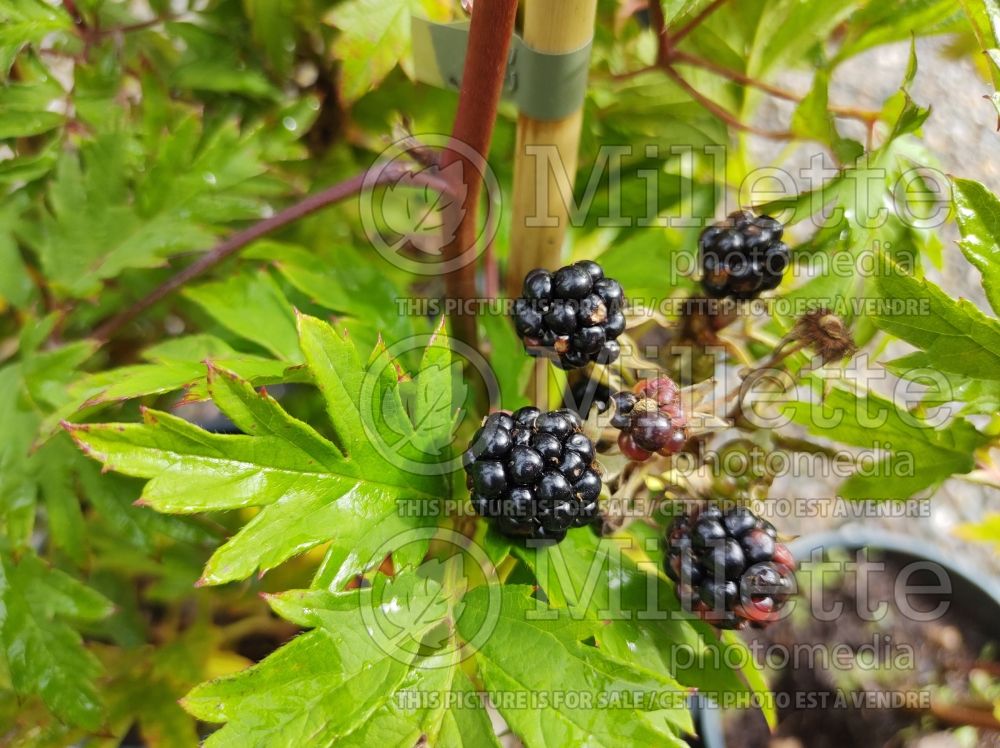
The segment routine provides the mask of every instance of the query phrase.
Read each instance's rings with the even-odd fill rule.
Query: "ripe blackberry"
[[[641,381],[635,387],[633,392],[618,392],[613,397],[616,408],[611,424],[622,431],[617,439],[621,452],[631,460],[644,461],[655,452],[667,456],[680,452],[687,440],[687,419],[682,409],[679,390],[674,382],[667,377]]]
[[[542,269],[531,270],[525,278],[522,296],[515,301],[514,312],[515,327],[529,355],[548,355],[561,369],[580,369],[590,362],[611,363],[619,357],[620,347],[616,340],[625,329],[625,318],[623,313],[624,295],[621,285],[615,280],[605,277],[601,266],[591,261],[581,261],[553,272]]]
[[[750,211],[737,211],[723,221],[704,230],[700,236],[699,243],[703,273],[702,286],[707,294],[716,298],[750,299],[767,290],[772,290],[778,286],[790,261],[789,247],[781,241],[783,225],[769,215],[755,216]]]
[[[473,507],[478,514],[490,519],[501,533],[510,536],[558,542],[564,538],[568,528],[587,526],[598,517],[598,500],[602,484],[595,461],[595,446],[581,430],[582,422],[579,415],[568,409],[546,412],[533,407],[524,407],[511,414],[501,412],[488,415],[465,455],[465,469]]]
[[[694,516],[683,514],[673,520],[666,537],[665,572],[676,584],[675,589],[684,609],[694,613],[720,628],[741,628],[748,624],[761,628],[777,618],[780,610],[794,589],[794,561],[786,546],[777,541],[775,527],[744,506],[736,506],[725,511],[716,506],[710,506]]]

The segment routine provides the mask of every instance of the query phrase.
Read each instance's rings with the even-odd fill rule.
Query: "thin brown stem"
[[[81,29],[86,29],[86,22],[75,1],[76,0],[63,0],[63,5],[77,27]]]
[[[874,150],[874,145],[876,133],[877,119],[873,119],[866,122],[866,149],[869,153]]]
[[[398,181],[406,170],[402,165],[394,163],[384,167],[377,173],[366,171],[311,195],[268,218],[235,233],[215,246],[196,261],[177,273],[147,295],[99,326],[91,336],[101,343],[107,342],[125,325],[166,297],[255,241],[323,208],[358,194],[368,188]],[[443,192],[450,192],[451,186],[441,179],[422,172],[410,174],[413,185],[431,188]]]
[[[1000,731],[1000,721],[998,721],[991,708],[967,704],[953,704],[937,699],[933,699],[929,711],[938,721],[950,726],[970,726],[989,731]]]
[[[478,226],[478,206],[486,163],[505,77],[506,66],[518,5],[517,0],[493,0],[478,3],[473,12],[456,116],[451,135],[452,146],[442,154],[441,169],[447,173],[450,165],[461,163],[462,168],[457,177],[462,182],[452,186],[463,189],[465,199],[453,201],[449,210],[462,212],[455,236],[444,249],[444,261],[458,266],[444,276],[448,295],[453,300],[473,299],[476,295],[476,249]],[[477,348],[477,331],[475,315],[462,313],[453,318],[453,331],[456,337],[472,347]]]
[[[727,414],[727,418],[736,425],[745,424],[746,420],[743,415],[743,404],[746,397],[756,382],[767,374],[776,370],[778,365],[794,354],[804,349],[808,345],[803,341],[786,338],[765,361],[749,372],[744,378],[736,392],[737,401]]]
[[[683,51],[674,49],[671,53],[670,61],[687,64],[707,70],[740,84],[757,88],[777,98],[797,103],[802,101],[805,97],[783,88],[749,76],[739,71],[726,67],[708,59]],[[879,113],[852,107],[830,106],[829,111],[834,114],[843,117],[856,119],[866,123],[878,120]]]
[[[650,72],[660,71],[664,68],[657,64],[653,64],[621,73],[617,73],[606,75],[607,78],[614,81],[619,82],[628,80]]]
[[[175,20],[175,16],[158,16],[149,20],[98,30],[94,35],[99,38],[119,34],[129,33],[144,30],[165,23]]]
[[[720,7],[727,1],[725,0],[714,0],[686,24],[671,35],[671,43],[675,46],[681,40],[692,32]],[[656,4],[659,5],[659,0],[656,0]]]
[[[788,131],[773,131],[760,128],[741,122],[738,118],[723,107],[719,105],[697,90],[669,65],[665,70],[666,74],[680,86],[689,96],[714,115],[731,127],[735,129],[762,137],[775,140],[787,140],[794,139],[795,135]]]
[[[661,4],[661,0],[650,0],[649,4],[650,24],[657,36],[657,64],[663,66],[668,64],[670,54],[674,41],[668,34]]]
[[[86,18],[80,10],[75,0],[63,0],[63,5],[71,17],[73,21],[76,31],[83,43],[83,49],[81,55],[82,59],[86,61],[89,57],[89,53],[96,34],[100,32],[96,22],[94,28],[89,25]]]

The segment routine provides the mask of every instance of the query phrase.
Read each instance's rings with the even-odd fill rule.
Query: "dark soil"
[[[813,589],[823,587],[822,608],[829,610],[839,602],[844,608],[833,620],[822,620],[811,611],[809,576],[799,576],[800,592],[793,615],[763,631],[748,631],[746,637],[756,655],[768,668],[769,681],[777,699],[780,725],[771,736],[759,712],[745,710],[726,714],[727,745],[742,748],[906,748],[924,744],[920,738],[948,730],[963,722],[954,705],[972,709],[989,721],[991,708],[969,694],[969,670],[984,670],[1000,678],[996,645],[1000,638],[1000,610],[964,580],[952,576],[952,594],[911,594],[901,600],[899,576],[913,560],[897,556],[880,557],[872,553],[866,563],[862,557],[844,556],[833,561],[861,561],[858,572],[838,563],[838,571],[820,576],[813,570]],[[932,572],[910,568],[909,586],[939,585],[939,578]],[[932,621],[919,621],[906,613],[906,600],[911,610],[926,613],[946,601],[948,609]],[[977,746],[1000,746],[1000,733],[980,728]],[[939,735],[935,746],[959,746],[949,735]],[[883,617],[864,615],[883,602],[888,604]],[[910,703],[891,703],[888,699],[909,697]],[[828,656],[816,654],[823,644]],[[856,702],[857,697],[874,701]],[[829,656],[839,650],[840,657]]]

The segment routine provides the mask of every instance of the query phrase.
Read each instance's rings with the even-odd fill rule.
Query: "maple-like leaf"
[[[259,392],[236,374],[209,366],[209,389],[215,403],[243,433],[234,435],[213,434],[170,414],[146,410],[143,423],[65,425],[86,453],[117,472],[148,479],[141,501],[160,511],[176,513],[229,510],[256,505],[262,509],[211,558],[202,582],[217,583],[244,578],[258,569],[267,570],[319,544],[331,541],[353,551],[343,574],[362,572],[375,550],[395,534],[432,521],[433,517],[399,511],[398,503],[445,497],[446,487],[439,471],[415,469],[425,459],[409,437],[399,452],[384,448],[394,435],[411,429],[398,394],[395,369],[387,363],[384,349],[377,349],[367,367],[362,365],[353,344],[317,318],[299,316],[299,343],[311,376],[321,392],[337,439],[333,443],[307,424],[291,416],[272,396]],[[366,386],[375,390],[370,402],[382,407],[362,408],[359,404]]]

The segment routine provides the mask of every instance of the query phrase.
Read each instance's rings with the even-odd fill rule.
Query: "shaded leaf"
[[[437,0],[347,0],[330,11],[324,20],[339,29],[341,33],[332,46],[333,54],[342,63],[342,72],[339,78],[342,96],[349,102],[357,99],[379,84],[398,63],[409,71],[410,35],[410,13],[421,13],[434,20],[446,20],[448,16],[448,4]]]
[[[0,635],[2,640],[4,662],[14,689],[22,695],[38,694],[58,717],[90,729],[96,729],[102,722],[102,704],[94,683],[101,670],[97,660],[83,648],[80,636],[66,621],[98,621],[111,613],[111,604],[99,594],[63,572],[46,567],[38,557],[28,551],[15,561],[4,548],[0,555]]]
[[[184,295],[196,303],[228,330],[261,346],[282,360],[298,362],[303,358],[298,346],[294,314],[279,286],[267,270],[254,273],[243,273],[235,274],[224,280],[209,283],[186,289]]]

